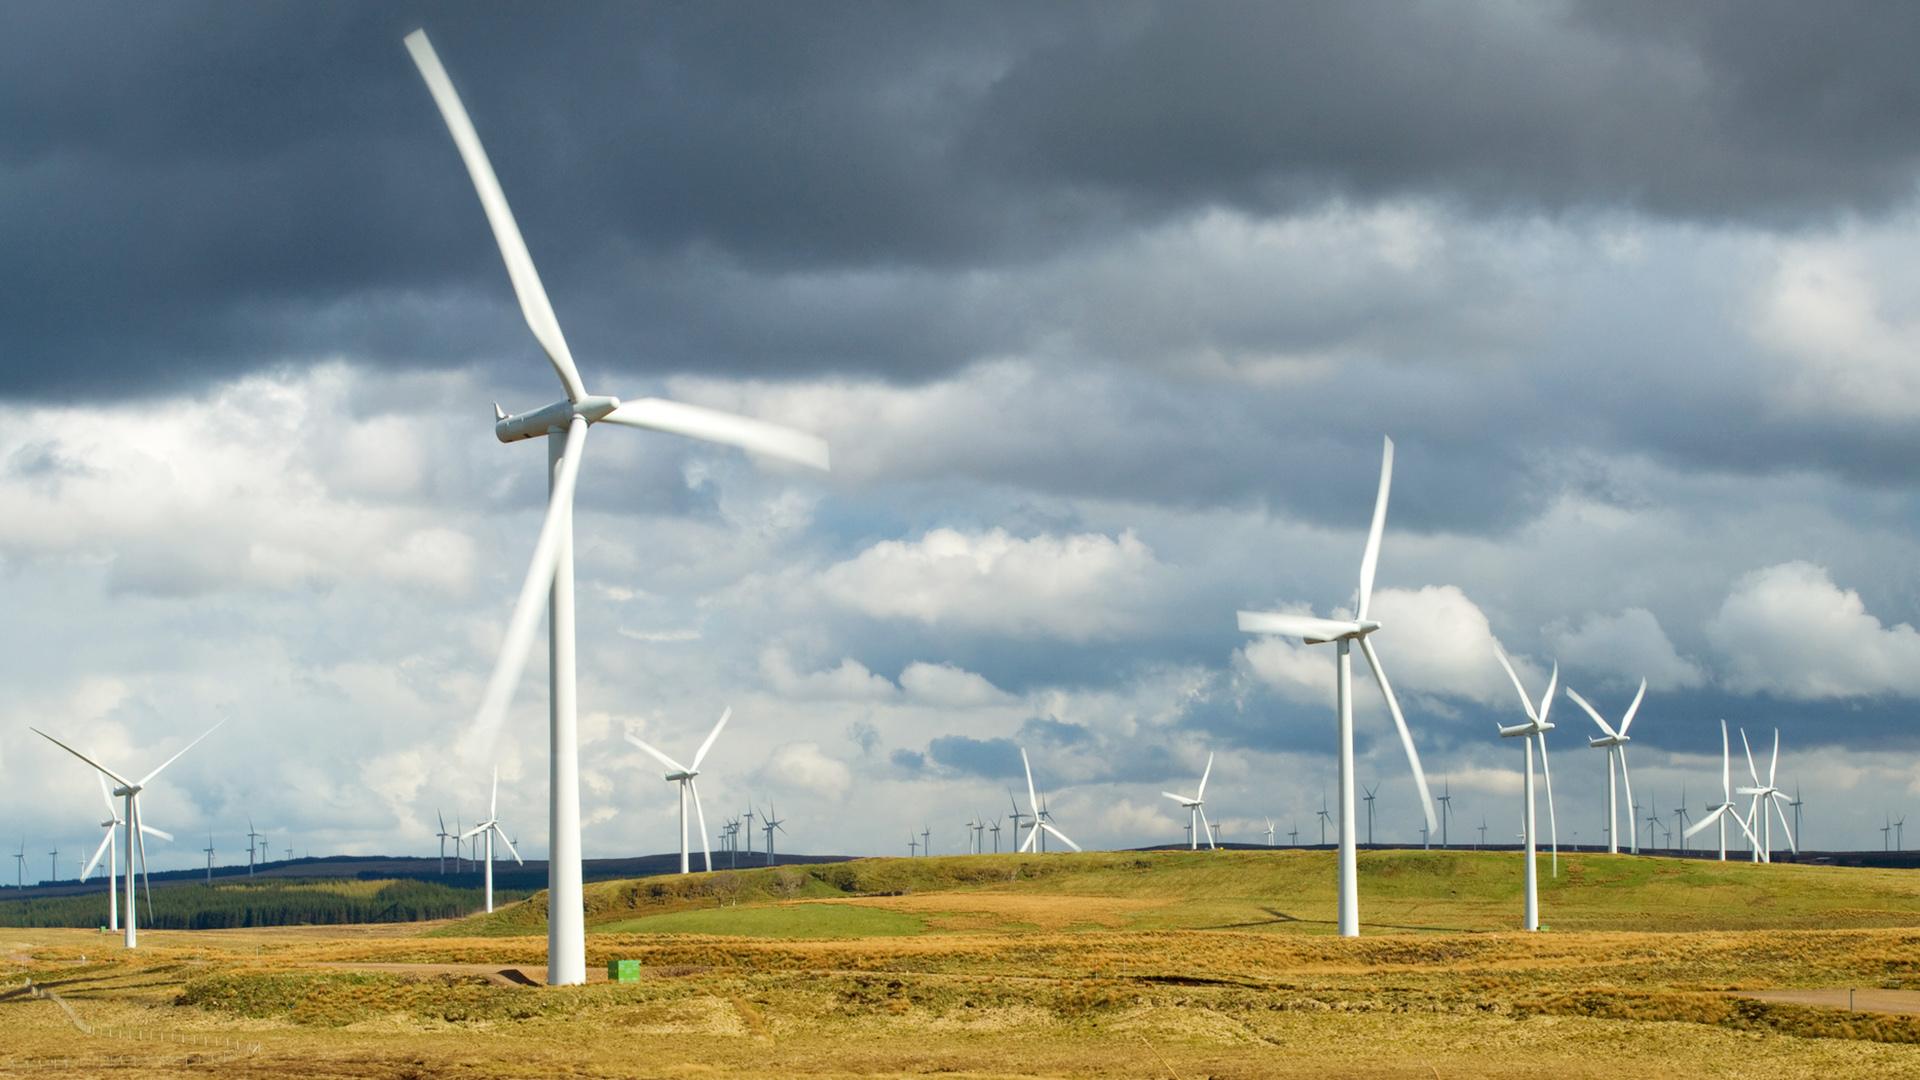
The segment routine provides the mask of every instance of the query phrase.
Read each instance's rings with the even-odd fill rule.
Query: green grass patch
[[[926,921],[916,915],[850,904],[799,903],[680,911],[598,924],[595,929],[601,932],[618,933],[702,934],[803,939],[826,939],[907,936],[926,931]]]

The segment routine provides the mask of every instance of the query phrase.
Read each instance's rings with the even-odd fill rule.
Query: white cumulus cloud
[[[1887,626],[1870,613],[1857,591],[1839,587],[1825,568],[1801,560],[1766,567],[1741,577],[1704,630],[1720,657],[1724,681],[1732,689],[1807,700],[1920,692],[1920,633],[1907,623]]]

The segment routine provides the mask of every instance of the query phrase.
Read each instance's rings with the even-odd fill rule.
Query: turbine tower
[[[120,928],[118,896],[117,829],[125,824],[114,805],[103,775],[95,772],[107,813],[106,817],[100,824],[105,833],[93,856],[82,868],[80,879],[83,883],[104,854],[108,859],[107,877],[109,882],[109,930],[117,932]],[[143,832],[171,841],[173,836],[143,824]]]
[[[249,816],[249,829],[247,834],[249,841],[249,859],[248,863],[249,877],[254,875],[255,853],[261,835],[255,831],[254,824]],[[441,872],[444,873],[444,841],[442,847],[442,859]],[[441,827],[444,833],[444,821],[442,820]]]
[[[1341,936],[1359,936],[1353,737],[1351,646],[1357,642],[1372,671],[1394,721],[1418,789],[1420,803],[1429,828],[1437,824],[1434,807],[1412,737],[1370,637],[1382,625],[1368,616],[1389,498],[1394,447],[1390,438],[1384,440],[1381,472],[1374,513],[1361,563],[1357,603],[1353,620],[1328,619],[1286,613],[1238,612],[1238,621],[1241,631],[1300,637],[1308,644],[1333,642],[1336,646],[1336,709],[1338,721],[1339,800],[1338,925]]]
[[[1682,838],[1680,848],[1682,852],[1686,851],[1685,829],[1687,828],[1690,815],[1687,806],[1686,789],[1683,782],[1683,794],[1681,804],[1675,808],[1674,813],[1677,828],[1682,830]],[[1798,823],[1796,819],[1796,827]]]
[[[160,773],[224,723],[224,718],[137,781],[129,781],[117,773],[37,728],[30,729],[89,765],[118,785],[110,794],[124,798],[124,816],[120,819],[126,831],[125,841],[129,849],[129,857],[126,867],[123,943],[127,949],[137,946],[137,927],[135,897],[135,856],[137,852],[141,879],[147,884],[149,913],[151,917],[150,883],[147,879],[147,861],[144,849],[144,836],[150,833],[171,840],[170,836],[142,825],[139,804],[139,795]]]
[[[1009,815],[1012,821],[1010,842],[1020,851],[1025,851],[1025,843],[1021,838],[1022,829],[1021,822],[1029,816],[1019,810],[1013,790],[1009,785],[1007,789],[1012,810]]]
[[[16,869],[16,888],[24,890],[24,880],[25,842],[23,837],[19,850],[14,856],[17,862]],[[115,920],[115,927],[117,930],[117,914]]]
[[[1034,847],[1043,852],[1045,847],[1039,847],[1036,842],[1046,834],[1050,834],[1077,852],[1082,850],[1079,845],[1056,828],[1052,823],[1050,814],[1046,814],[1041,808],[1035,793],[1031,767],[1027,753],[1022,746],[1021,752],[1029,793],[1029,805],[1032,812],[1027,816],[1034,822],[1019,850],[1023,853]]]
[[[207,856],[207,882],[209,887],[212,887],[214,849],[212,836],[210,832],[208,838],[209,842],[208,845],[204,850]]]
[[[494,862],[493,841],[496,834],[503,841],[518,863],[525,865],[514,845],[500,826],[497,815],[498,770],[496,766],[493,771],[492,787],[488,818],[463,835],[467,838],[471,838],[477,854],[484,837],[484,881],[485,911],[490,913],[494,910],[493,895],[493,866]]]
[[[1274,824],[1270,818],[1266,819],[1267,825],[1266,831],[1267,845],[1270,848],[1274,846],[1274,841],[1276,829]]]
[[[1536,843],[1537,827],[1534,793],[1533,760],[1536,740],[1539,746],[1543,773],[1547,779],[1547,796],[1557,875],[1557,824],[1554,820],[1549,767],[1544,734],[1555,727],[1548,719],[1557,687],[1557,661],[1553,668],[1548,685],[1536,709],[1509,660],[1496,642],[1495,647],[1496,656],[1515,687],[1528,720],[1525,724],[1497,727],[1502,738],[1521,738],[1525,752],[1525,768],[1523,782],[1524,906],[1524,930],[1537,931],[1539,927]],[[1482,835],[1483,842],[1485,825],[1483,816]]]
[[[589,425],[602,422],[684,435],[824,469],[830,464],[825,441],[790,429],[705,408],[650,398],[623,403],[615,397],[588,395],[496,175],[457,92],[422,29],[405,36],[406,45],[457,146],[496,240],[526,323],[564,387],[565,400],[523,414],[507,415],[496,405],[496,435],[503,443],[545,437],[548,444],[549,502],[529,566],[474,725],[471,742],[476,751],[492,747],[524,668],[539,618],[541,593],[547,596],[549,635],[550,791],[548,983],[556,985],[582,984],[586,977],[581,854],[572,521],[574,494]]]
[[[445,829],[443,812],[437,810],[438,826],[438,831],[435,835],[439,842],[439,873],[444,875],[445,845],[449,838],[456,838],[456,854],[458,850],[457,833],[451,833]]]
[[[711,852],[706,839],[707,830],[695,780],[705,756],[730,718],[731,710],[728,706],[696,752],[691,766],[684,766],[631,733],[626,733],[627,740],[653,757],[669,770],[664,779],[678,784],[680,831],[680,873],[690,873],[688,823],[687,809],[690,794],[699,825],[706,871],[712,872]]]
[[[1618,854],[1617,831],[1618,818],[1616,807],[1616,761],[1620,782],[1624,787],[1629,810],[1628,820],[1632,853],[1638,854],[1637,828],[1632,809],[1633,800],[1625,755],[1625,743],[1630,741],[1628,730],[1643,699],[1647,685],[1644,677],[1632,702],[1626,711],[1618,731],[1611,727],[1589,703],[1570,687],[1567,691],[1568,696],[1586,711],[1603,732],[1603,736],[1589,739],[1590,748],[1607,748],[1608,755],[1607,816],[1609,853]]]
[[[1801,829],[1801,807],[1803,803],[1801,797],[1799,785],[1796,783],[1794,798],[1788,805],[1794,812],[1794,816],[1792,834],[1799,838],[1804,838]]]
[[[1448,828],[1450,816],[1450,779],[1443,784],[1443,796],[1436,797],[1435,801],[1440,807],[1440,829],[1442,836],[1442,849],[1450,847]]]
[[[1216,849],[1212,833],[1204,812],[1204,790],[1210,775],[1214,755],[1210,752],[1202,777],[1195,795],[1188,797],[1163,790],[1163,796],[1176,802],[1189,811],[1191,829],[1196,820],[1200,829],[1205,830],[1210,849]],[[1199,836],[1190,832],[1190,850],[1197,850]]]
[[[1722,771],[1723,799],[1720,804],[1709,806],[1708,813],[1683,832],[1683,841],[1717,823],[1719,838],[1719,861],[1726,861],[1726,818],[1731,817],[1741,828],[1751,840],[1754,835],[1747,821],[1741,818],[1732,802],[1733,789],[1731,782],[1729,739],[1726,722],[1723,718],[1721,722],[1723,741],[1723,767]]]
[[[999,853],[999,835],[1002,830],[1001,820],[997,819],[990,827],[990,831],[993,837],[993,847],[995,855]]]

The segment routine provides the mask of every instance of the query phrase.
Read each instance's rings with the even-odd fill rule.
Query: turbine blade
[[[1759,779],[1751,753],[1750,745],[1748,741],[1743,728],[1741,730],[1742,734],[1743,746],[1749,765],[1750,772],[1755,786],[1759,786]]]
[[[1162,791],[1163,796],[1182,804],[1183,806],[1189,802],[1194,801],[1170,792]]]
[[[1722,718],[1721,723],[1723,739],[1723,802],[1731,802],[1730,757],[1730,748],[1726,721]]]
[[[1394,453],[1394,444],[1388,436],[1383,442],[1382,464],[1376,502],[1361,566],[1356,618],[1362,620],[1367,619],[1388,506]]]
[[[144,787],[164,770],[176,761],[194,746],[205,739],[227,721],[223,718],[201,735],[187,744],[161,764],[139,780],[136,785]]]
[[[1777,771],[1779,744],[1779,731],[1776,726],[1773,748],[1768,776],[1767,785],[1770,789],[1774,787]]]
[[[140,832],[144,835],[151,835],[163,840],[170,842],[174,841],[175,837],[171,834],[163,830],[149,826],[142,822],[139,827]]]
[[[542,595],[551,585],[560,553],[559,545],[562,521],[570,517],[588,426],[585,418],[575,415],[569,425],[564,454],[526,576],[510,617],[500,653],[468,739],[468,750],[476,756],[489,755],[525,666],[543,610]]]
[[[1728,804],[1728,816],[1732,817],[1740,826],[1752,845],[1756,849],[1760,848],[1762,844],[1748,820],[1739,815],[1737,811],[1731,809],[1731,804]]]
[[[496,833],[515,859],[517,864],[524,865],[524,861],[517,851],[514,845],[505,832],[496,824],[494,827]]]
[[[676,772],[690,772],[691,770],[685,767],[630,732],[626,732],[624,738],[629,742],[649,754],[666,767]]]
[[[601,419],[615,424],[680,435],[729,446],[825,471],[831,470],[828,443],[820,437],[784,426],[703,407],[656,398],[643,398],[623,403]]]
[[[1200,807],[1196,807],[1196,811],[1200,820],[1201,825],[1209,844],[1209,849],[1216,849],[1217,847],[1214,842],[1210,823],[1206,817],[1204,809]]]
[[[1522,703],[1524,711],[1529,720],[1538,723],[1539,717],[1515,670],[1497,640],[1494,644],[1497,659],[1509,677]]]
[[[1045,829],[1047,833],[1064,843],[1077,852],[1082,850],[1080,846],[1049,823],[1042,822],[1040,827]]]
[[[1625,736],[1643,700],[1647,687],[1647,682],[1644,677],[1640,683],[1638,690],[1632,702],[1624,715],[1619,731],[1621,735]]]
[[[1543,725],[1549,717],[1551,705],[1555,697],[1558,681],[1557,660],[1553,665],[1549,683],[1539,705],[1538,721]]]
[[[150,880],[144,842],[146,831],[141,822],[138,796],[134,795],[130,800],[130,816],[136,841],[142,880],[145,890],[148,912],[148,922],[150,927],[153,921]],[[130,851],[129,858],[134,855]]]
[[[1780,804],[1785,801],[1784,795],[1774,791],[1768,801],[1778,816],[1789,845],[1790,851],[1797,855],[1797,846],[1786,816]]]
[[[709,843],[707,826],[704,819],[704,811],[698,794],[697,783],[693,778],[689,776],[688,783],[693,800],[702,840],[702,848],[707,872],[711,872],[713,868]]]
[[[118,814],[114,806],[111,794],[107,786],[105,775],[96,770],[96,776],[105,805],[108,811],[109,820],[118,820]]]
[[[114,826],[108,825],[105,829],[105,834],[95,852],[85,865],[80,875],[79,880],[84,883],[107,851],[113,840]]]
[[[1037,814],[1039,808],[1038,801],[1035,791],[1031,771],[1030,761],[1023,746],[1021,752],[1030,798],[1029,808]]]
[[[1421,805],[1430,829],[1437,829],[1439,824],[1426,778],[1414,743],[1398,702],[1369,637],[1360,637],[1359,644],[1386,702],[1395,724],[1417,786]]]
[[[131,783],[109,769],[50,735],[36,728],[29,727],[32,731],[65,750],[123,786],[132,786]]]
[[[1607,736],[1617,738],[1618,734],[1585,699],[1569,686],[1565,691],[1568,696],[1588,714]]]
[[[697,771],[709,750],[730,718],[731,712],[730,706],[724,709],[722,714],[715,726],[696,752],[690,771]]]
[[[1198,801],[1202,800],[1204,796],[1204,790],[1209,778],[1214,759],[1214,754],[1210,752],[1208,761],[1206,766],[1196,794],[1195,800]]]
[[[466,840],[484,832],[491,827],[491,822],[485,824],[477,825],[472,829],[459,834],[459,839]]]
[[[1362,628],[1356,622],[1285,613],[1238,611],[1237,616],[1239,630],[1249,633],[1262,633],[1316,640],[1332,640],[1359,632]]]
[[[1541,755],[1542,767],[1549,812],[1550,834],[1550,843],[1552,858],[1553,873],[1557,876],[1557,822],[1555,814],[1550,769],[1543,731],[1537,735]]]
[[[498,770],[496,765],[492,772],[492,784],[488,819],[497,819]]]
[[[442,115],[468,171],[499,248],[526,323],[548,357],[570,401],[577,402],[586,396],[579,374],[530,255],[489,160],[461,100],[423,30],[417,30],[405,36],[406,45]]]

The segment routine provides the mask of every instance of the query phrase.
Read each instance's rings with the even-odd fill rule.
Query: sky
[[[1006,814],[1025,746],[1059,828],[1089,847],[1181,841],[1185,814],[1159,792],[1190,790],[1213,753],[1207,808],[1230,841],[1313,839],[1336,780],[1330,651],[1238,632],[1235,609],[1350,610],[1385,435],[1398,451],[1374,608],[1378,646],[1435,787],[1452,791],[1451,840],[1510,841],[1519,826],[1520,749],[1493,729],[1522,719],[1496,640],[1538,696],[1552,667],[1613,722],[1647,680],[1628,756],[1641,819],[1717,798],[1720,719],[1747,733],[1763,774],[1778,730],[1780,786],[1802,790],[1808,847],[1866,849],[1920,797],[1920,557],[1913,462],[1920,451],[1920,74],[1907,54],[1920,10],[1869,4],[566,4],[137,5],[30,1],[12,6],[0,53],[0,556],[9,691],[0,711],[0,847],[27,850],[27,879],[99,842],[100,796],[85,768],[27,730],[34,725],[142,773],[218,720],[225,724],[154,783],[144,814],[182,839],[149,849],[157,869],[240,859],[249,817],[276,853],[432,854],[438,815],[474,822],[498,766],[502,821],[528,855],[546,852],[546,650],[537,648],[500,740],[477,748],[467,736],[544,508],[543,445],[495,441],[492,404],[523,412],[562,396],[520,313],[469,180],[400,38],[425,26],[474,117],[591,392],[676,398],[819,432],[833,447],[826,476],[655,433],[596,428],[577,506],[583,843],[589,858],[666,851],[677,842],[675,789],[623,734],[689,755],[725,706],[734,714],[701,775],[710,831],[751,805],[786,818],[783,851],[898,854],[924,825],[938,854],[965,850],[963,821]],[[1415,841],[1422,818],[1400,745],[1363,664],[1356,678],[1358,778],[1377,790],[1375,838]],[[1593,724],[1562,696],[1550,741],[1561,840],[1598,842],[1607,770]]]

